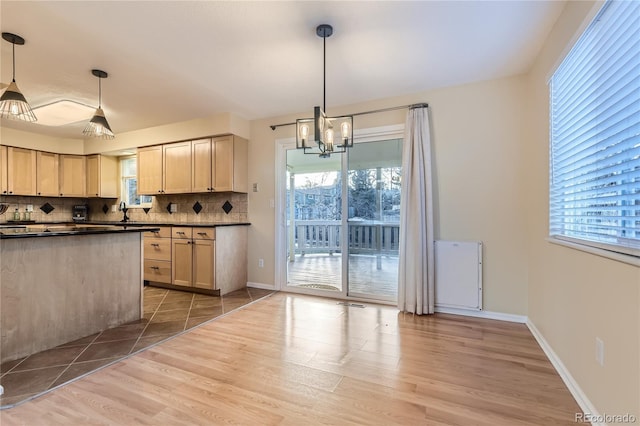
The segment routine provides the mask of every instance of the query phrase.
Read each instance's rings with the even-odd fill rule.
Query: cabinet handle
[[[205,232],[198,232],[197,234],[200,235],[205,236],[208,234]]]
[[[151,266],[150,269],[157,270],[159,270],[159,267],[157,266]]]
[[[155,247],[159,247],[159,244],[157,243],[152,243],[151,246]]]
[[[13,194],[13,191],[9,191],[9,194]]]
[[[176,233],[181,235],[185,235],[185,232],[180,231],[176,231]]]

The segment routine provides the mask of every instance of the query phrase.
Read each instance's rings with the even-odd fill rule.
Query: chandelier
[[[83,134],[90,137],[106,139],[113,139],[115,136],[108,123],[103,110],[101,107],[101,80],[108,77],[108,73],[98,69],[94,69],[90,72],[96,77],[98,77],[99,85],[99,105],[90,121],[88,123],[83,132]]]
[[[318,155],[323,158],[327,158],[333,153],[345,153],[346,149],[353,146],[353,115],[330,117],[326,115],[326,38],[332,35],[333,29],[331,25],[325,24],[321,24],[316,29],[316,34],[323,39],[323,104],[322,109],[319,105],[314,107],[314,118],[296,119],[296,148],[303,149],[305,154],[313,154]]]
[[[1,37],[12,44],[13,72],[11,82],[0,98],[0,117],[5,118],[30,122],[35,122],[37,119],[30,106],[16,84],[15,77],[15,45],[24,45],[25,41],[23,38],[15,34],[3,32]]]

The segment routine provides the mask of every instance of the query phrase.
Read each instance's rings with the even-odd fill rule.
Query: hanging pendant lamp
[[[109,77],[107,73],[101,70],[93,69],[91,73],[99,79],[99,105],[94,114],[94,115],[85,128],[83,132],[84,135],[91,137],[106,139],[113,139],[115,136],[108,123],[101,107],[101,79]]]
[[[321,24],[316,29],[316,34],[323,39],[323,107],[314,106],[314,118],[296,119],[296,148],[303,149],[305,154],[315,154],[324,158],[329,157],[333,153],[345,153],[346,149],[353,146],[353,116],[346,116],[330,117],[326,116],[326,38],[332,35],[333,29],[331,25],[325,24]]]
[[[12,44],[13,54],[13,70],[12,81],[0,98],[0,117],[5,118],[30,122],[35,122],[37,119],[31,108],[15,82],[15,45],[24,45],[25,41],[22,37],[8,32],[2,32],[2,38]]]

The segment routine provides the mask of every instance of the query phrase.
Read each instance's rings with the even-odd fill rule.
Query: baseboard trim
[[[482,310],[478,311],[454,308],[436,307],[435,312],[467,316],[489,319],[511,322],[520,323],[527,323],[527,317],[522,315],[511,314],[498,312],[486,311]]]
[[[601,418],[601,415],[582,390],[563,363],[553,350],[544,337],[530,319],[527,319],[526,324],[530,331],[556,370],[574,398],[584,413],[589,413],[592,418]],[[594,422],[590,423],[597,426],[606,426],[606,423]]]
[[[276,290],[274,286],[272,285],[262,283],[254,282],[247,282],[247,287],[255,288],[259,289],[272,290]]]

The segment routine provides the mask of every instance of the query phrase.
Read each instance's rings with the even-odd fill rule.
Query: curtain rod
[[[347,114],[345,115],[357,116],[385,112],[402,109],[428,108],[428,103],[418,103],[414,104],[392,107],[362,112],[351,114]],[[297,123],[292,122],[290,123],[285,123],[273,125],[268,126],[273,130],[279,127],[294,125]]]

